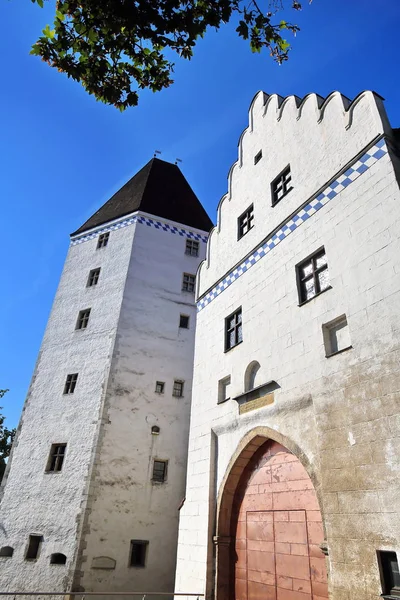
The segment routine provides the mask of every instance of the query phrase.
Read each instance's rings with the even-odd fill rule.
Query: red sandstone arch
[[[242,442],[225,476],[217,504],[217,535],[215,539],[217,548],[216,581],[216,600],[322,600],[328,597],[327,579],[325,558],[319,546],[324,540],[323,524],[317,496],[318,486],[313,485],[313,473],[308,461],[297,446],[277,434],[278,442],[268,438],[259,427],[257,432],[250,433]]]

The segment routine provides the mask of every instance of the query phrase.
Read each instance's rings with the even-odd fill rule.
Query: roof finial
[[[182,163],[183,162],[180,158],[176,158],[175,163],[175,165],[178,165],[178,163]]]
[[[157,150],[155,150],[154,153],[154,158],[158,157],[156,156],[159,155],[161,154],[161,151]]]

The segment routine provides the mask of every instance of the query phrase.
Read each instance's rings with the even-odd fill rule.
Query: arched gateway
[[[322,600],[328,597],[326,560],[320,546],[324,539],[322,520],[317,497],[312,481],[298,458],[278,442],[259,437],[248,444],[235,462],[226,480],[219,504],[217,531],[217,600]]]

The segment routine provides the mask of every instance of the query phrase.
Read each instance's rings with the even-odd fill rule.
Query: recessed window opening
[[[183,395],[184,382],[180,380],[174,380],[173,388],[173,392],[172,395],[176,397],[182,397]]]
[[[160,427],[158,426],[152,426],[151,431],[152,435],[159,435],[160,431]]]
[[[262,150],[261,150],[255,155],[254,160],[254,165],[255,165],[261,160],[262,156]]]
[[[238,240],[240,239],[253,228],[254,224],[254,208],[252,204],[238,219]]]
[[[28,560],[34,560],[38,558],[40,550],[41,545],[43,540],[43,536],[39,535],[30,535],[29,537],[29,541],[27,550],[25,555],[25,559]]]
[[[168,461],[164,460],[154,460],[153,465],[152,481],[156,482],[161,483],[165,482],[167,474],[167,469]]]
[[[77,383],[78,373],[73,373],[75,374],[68,374],[66,380],[64,388],[64,394],[73,394]]]
[[[185,273],[183,274],[182,287],[182,291],[187,292],[194,293],[195,289],[195,275]]]
[[[100,234],[98,239],[97,248],[98,249],[102,248],[107,246],[109,239],[109,232],[105,232],[107,233]]]
[[[179,327],[182,328],[188,329],[189,327],[189,316],[181,314],[180,316]]]
[[[220,404],[230,399],[230,394],[231,376],[227,376],[218,381],[218,404]]]
[[[225,319],[225,351],[229,350],[237,345],[242,342],[243,338],[242,331],[242,309],[240,308]]]
[[[199,253],[199,242],[194,240],[188,239],[187,238],[186,243],[185,254],[191,256],[198,257]]]
[[[246,370],[245,375],[245,392],[250,391],[258,386],[257,380],[257,376],[260,369],[260,365],[257,361],[253,361],[253,362],[249,364]]]
[[[78,317],[76,325],[76,330],[79,330],[87,328],[89,320],[91,309],[89,308],[90,309],[85,309],[80,311],[78,315]]]
[[[165,385],[165,383],[163,382],[157,381],[156,383],[155,392],[160,394],[164,393]]]
[[[61,553],[53,553],[55,554],[51,554],[50,560],[50,564],[53,564],[62,565],[66,564],[66,559],[67,559],[66,555],[65,555]]]
[[[272,206],[274,206],[288,193],[292,190],[291,179],[290,164],[275,178],[271,184],[272,202]]]
[[[97,285],[99,278],[100,272],[100,268],[98,268],[91,270],[89,273],[87,284],[87,287],[91,287]]]
[[[352,347],[351,345],[350,334],[348,325],[346,315],[341,315],[341,316],[327,323],[322,326],[326,357],[329,357]]]
[[[325,249],[322,248],[296,266],[299,297],[299,303],[301,304],[320,294],[324,291],[330,288],[330,283],[328,267]]]
[[[147,552],[147,548],[149,543],[147,540],[131,540],[130,555],[130,560],[129,565],[132,567],[145,567],[146,561]]]
[[[382,589],[383,595],[387,595],[391,596],[400,597],[400,578],[399,565],[396,552],[392,551],[378,551],[377,553],[380,570]]]
[[[61,472],[65,456],[67,443],[61,444],[52,444],[46,470],[48,472]]]
[[[14,550],[12,547],[8,546],[5,546],[0,549],[0,557],[12,557],[13,555]]]

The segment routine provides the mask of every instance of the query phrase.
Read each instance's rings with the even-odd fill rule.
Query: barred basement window
[[[130,557],[129,566],[134,567],[145,567],[147,551],[149,541],[145,540],[131,540]]]
[[[156,482],[161,483],[165,482],[167,474],[167,469],[168,461],[164,460],[154,460],[153,464],[153,468],[152,481]]]
[[[192,256],[197,257],[199,253],[199,242],[194,240],[187,239],[186,242],[186,247],[185,254],[188,255]]]
[[[76,386],[78,375],[78,373],[73,373],[75,374],[71,374],[67,375],[67,376],[64,388],[64,394],[73,394]]]
[[[261,150],[255,155],[254,160],[254,165],[255,165],[261,160],[262,156],[262,150]]]
[[[52,444],[48,461],[46,469],[47,472],[61,472],[65,456],[67,443],[62,444]]]
[[[43,536],[39,535],[30,535],[29,537],[29,541],[27,550],[25,555],[25,559],[28,560],[34,560],[38,558],[41,545],[43,540]]]
[[[288,165],[274,180],[271,184],[272,202],[272,206],[274,206],[288,193],[292,190],[291,182],[291,178],[290,165]]]
[[[322,248],[296,266],[297,279],[299,296],[299,303],[301,304],[316,296],[331,287],[330,284],[328,267],[325,250],[326,249]]]
[[[164,393],[165,383],[163,382],[157,381],[156,383],[155,392],[160,394]]]
[[[173,391],[172,395],[176,397],[181,397],[183,396],[183,392],[184,382],[179,380],[175,380],[173,386]]]
[[[182,291],[194,293],[195,289],[195,275],[194,275],[186,273],[183,274],[182,287]]]
[[[242,333],[242,309],[240,308],[225,319],[225,351],[229,350],[237,345],[242,342],[243,338]]]
[[[79,330],[87,328],[88,323],[91,310],[90,307],[89,309],[85,309],[80,311],[78,315],[78,317],[76,325],[76,330]]]
[[[396,552],[390,551],[379,551],[377,552],[380,571],[383,595],[400,597],[400,578],[399,565]]]
[[[89,273],[87,284],[87,287],[93,287],[91,286],[97,285],[99,278],[100,272],[100,268],[98,268],[91,270]]]
[[[66,559],[67,559],[66,555],[65,555],[61,553],[53,553],[50,558],[50,564],[53,564],[62,565],[66,564]]]
[[[182,328],[189,328],[189,316],[180,314],[180,318],[179,327]]]
[[[109,232],[102,234],[99,235],[97,246],[97,249],[99,249],[107,246],[109,239]]]
[[[238,219],[238,240],[240,239],[253,228],[254,224],[253,225],[254,217],[254,208],[252,204]]]

